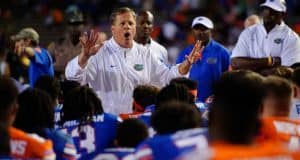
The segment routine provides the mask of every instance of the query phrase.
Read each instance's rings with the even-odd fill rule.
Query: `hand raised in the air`
[[[202,52],[204,48],[204,46],[202,46],[202,42],[198,40],[194,46],[193,50],[189,53],[191,54],[185,56],[186,60],[191,64],[193,64],[200,59],[201,59],[202,55]]]
[[[82,45],[82,53],[83,53],[85,57],[89,57],[96,54],[98,50],[102,47],[103,43],[98,43],[99,33],[93,30],[91,30],[89,34],[86,32],[85,31],[81,37],[80,36],[80,41]]]

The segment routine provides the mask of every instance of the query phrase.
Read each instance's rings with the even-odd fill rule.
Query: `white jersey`
[[[249,27],[242,32],[236,45],[232,52],[232,57],[240,57],[261,58],[270,56],[275,57],[281,57],[281,64],[284,66],[290,66],[300,61],[300,43],[299,36],[292,30],[283,22],[279,25],[276,25],[268,34],[262,24],[258,24],[254,26]]]
[[[290,118],[292,119],[296,119],[300,120],[300,99],[297,99],[293,98],[292,103],[292,105],[290,113]]]
[[[123,48],[119,46],[113,38],[105,42],[102,48],[93,56],[88,61],[88,63],[85,68],[81,68],[78,63],[78,56],[69,62],[66,68],[66,78],[69,80],[74,80],[79,82],[82,84],[88,84],[97,94],[101,100],[105,112],[116,114],[132,112],[132,94],[135,87],[142,84],[159,84],[162,86],[169,82],[172,79],[176,77],[182,76],[178,70],[178,66],[176,66],[169,68],[165,65],[157,60],[150,52],[148,49],[134,42],[132,48]]]
[[[165,64],[168,64],[168,54],[166,48],[161,45],[152,39],[150,39],[150,43],[145,45],[144,46],[148,48],[151,52],[156,59],[157,57],[157,59]]]

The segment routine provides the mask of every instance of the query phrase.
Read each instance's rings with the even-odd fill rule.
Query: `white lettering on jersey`
[[[300,126],[292,123],[279,121],[274,121],[274,125],[276,129],[277,132],[282,133],[293,135],[299,135],[299,130],[300,132],[299,128]]]
[[[26,150],[27,144],[27,142],[26,141],[18,140],[10,140],[11,150],[12,153],[18,155],[24,155]]]

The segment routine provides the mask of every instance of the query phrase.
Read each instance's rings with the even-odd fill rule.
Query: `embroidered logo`
[[[283,39],[279,38],[278,38],[274,40],[274,43],[278,44],[283,43]]]
[[[142,64],[135,64],[134,67],[135,70],[140,71],[144,69],[144,65]]]
[[[110,65],[111,68],[117,67],[117,65]]]
[[[208,57],[206,60],[207,64],[216,64],[217,62],[217,58],[212,57]]]

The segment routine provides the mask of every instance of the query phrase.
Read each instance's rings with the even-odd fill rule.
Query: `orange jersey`
[[[211,158],[213,160],[230,160],[234,159],[243,160],[256,160],[260,159],[269,160],[294,159],[296,160],[300,159],[300,152],[296,151],[294,152],[290,151],[281,145],[277,143],[263,143],[259,144],[250,146],[235,145],[223,144],[212,144],[211,146],[212,150],[211,151],[212,153]]]
[[[10,138],[11,138],[10,142],[11,148],[11,153],[12,157],[17,158],[28,158],[49,159],[55,159],[55,154],[53,151],[52,146],[52,142],[48,140],[46,140],[36,135],[32,134],[28,134],[18,129],[11,127],[9,129]]]
[[[278,141],[283,142],[288,145],[291,149],[300,149],[300,121],[298,120],[292,120],[287,118],[281,117],[270,117],[266,118],[262,118],[262,125],[259,136],[258,137],[258,142],[264,142],[269,140],[274,141]]]

